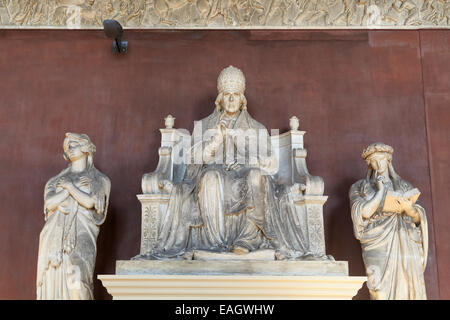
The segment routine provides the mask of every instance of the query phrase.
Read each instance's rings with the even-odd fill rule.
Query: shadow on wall
[[[96,279],[98,274],[110,274],[115,273],[116,249],[116,243],[115,239],[120,238],[114,234],[117,226],[116,220],[117,214],[117,210],[114,205],[114,203],[110,203],[109,206],[106,221],[100,228],[97,244],[97,255],[94,276],[94,297],[96,300],[101,299],[107,299],[111,297],[103,286],[100,280]]]
[[[361,253],[361,249],[359,241],[354,236],[348,194],[351,185],[359,179],[346,178],[342,179],[335,189],[324,192],[331,195],[324,207],[324,219],[327,253],[333,255],[336,260],[348,261],[349,273],[350,276],[365,276],[365,271],[364,264]],[[354,299],[360,300],[369,298],[370,297],[366,284],[358,292]]]
[[[363,286],[353,298],[352,300],[370,300],[370,295],[367,287],[367,283],[366,281],[363,285]]]

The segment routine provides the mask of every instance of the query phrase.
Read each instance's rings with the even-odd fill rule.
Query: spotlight
[[[109,38],[115,39],[114,40],[113,45],[113,49],[112,49],[114,53],[127,53],[128,43],[127,41],[121,41],[121,38],[123,33],[123,29],[119,22],[115,20],[109,19],[103,21],[104,31],[105,35]]]

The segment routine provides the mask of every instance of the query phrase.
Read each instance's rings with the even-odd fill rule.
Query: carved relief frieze
[[[449,26],[450,0],[368,0],[364,1],[352,0],[107,0],[103,1],[95,0],[0,0],[0,23],[1,27],[20,28],[81,28],[85,29],[102,28],[103,19],[115,19],[125,27],[134,28],[290,28],[296,29],[310,28],[432,28]]]

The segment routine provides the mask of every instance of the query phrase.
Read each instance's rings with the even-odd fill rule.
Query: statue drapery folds
[[[93,155],[95,151],[95,147],[87,135],[82,134],[68,133],[64,141],[64,158],[70,162],[69,166],[47,182],[44,193],[44,203],[45,224],[40,236],[39,253],[37,277],[37,298],[45,300],[88,299],[93,299],[93,278],[97,248],[96,242],[99,231],[99,226],[105,221],[108,205],[110,189],[110,179],[96,169],[93,163]]]
[[[410,183],[402,179],[395,171],[392,162],[393,148],[381,143],[373,143],[362,154],[368,165],[367,177],[353,184],[349,192],[355,237],[360,241],[368,280],[368,286],[372,299],[427,299],[423,274],[426,266],[428,246],[428,234],[425,210],[415,202],[419,194]]]

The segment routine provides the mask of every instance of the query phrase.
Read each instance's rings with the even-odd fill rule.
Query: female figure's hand
[[[90,186],[90,185],[92,181],[93,180],[87,177],[84,176],[80,178],[80,186],[84,186],[86,187]]]
[[[407,199],[402,199],[401,203],[403,212],[412,219],[415,223],[419,223],[420,221],[420,217],[417,211],[414,207],[412,203],[412,202]]]
[[[70,178],[64,176],[60,178],[57,183],[57,187],[59,187],[67,190],[68,189],[73,185],[73,183]]]
[[[366,202],[362,210],[362,217],[366,219],[368,219],[376,212],[380,205],[382,201],[384,194],[386,190],[385,184],[385,177],[381,175],[376,177],[376,183],[378,190],[373,197],[373,198]]]
[[[69,195],[69,191],[67,189],[71,181],[65,177],[61,177],[52,188],[54,190],[48,193],[47,197],[45,197],[44,206],[47,213],[47,217],[50,217],[58,207],[60,205],[65,201]],[[56,191],[58,187],[63,190]]]
[[[384,192],[385,190],[385,184],[384,186],[385,181],[384,176],[378,176],[376,179],[376,181],[377,187],[380,192]]]

